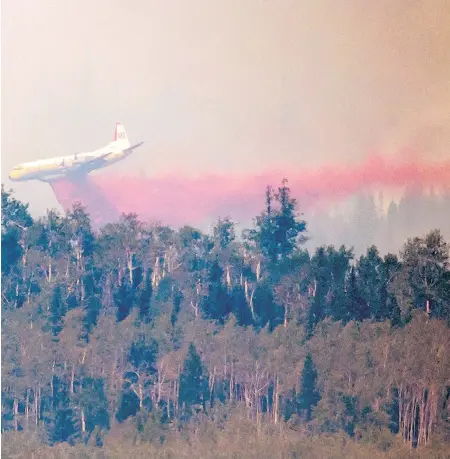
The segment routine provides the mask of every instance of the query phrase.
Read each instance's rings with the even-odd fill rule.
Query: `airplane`
[[[130,155],[134,149],[142,145],[143,141],[132,146],[128,139],[125,129],[121,123],[116,123],[113,141],[109,143],[105,146],[92,152],[78,153],[73,155],[40,160],[20,164],[15,167],[9,175],[9,179],[13,181],[24,181],[36,179],[41,181],[48,182],[66,177],[69,178],[86,174],[96,169],[102,168],[119,161]]]

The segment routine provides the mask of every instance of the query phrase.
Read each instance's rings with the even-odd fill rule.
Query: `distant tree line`
[[[85,210],[78,204],[65,217],[51,209],[44,218],[32,219],[27,207],[2,187],[2,431],[35,433],[43,444],[89,444],[100,448],[109,437],[125,429],[136,439],[161,447],[177,433],[209,421],[219,430],[240,411],[259,433],[272,426],[313,435],[345,435],[353,441],[372,441],[376,432],[386,432],[413,448],[450,440],[450,285],[449,246],[438,230],[408,240],[397,254],[381,255],[374,245],[358,258],[350,247],[321,246],[312,253],[304,249],[307,223],[299,218],[298,206],[285,179],[277,189],[267,188],[264,211],[254,219],[254,226],[236,239],[234,222],[227,217],[218,219],[210,235],[188,226],[177,230],[140,221],[137,215],[129,214],[95,234]]]

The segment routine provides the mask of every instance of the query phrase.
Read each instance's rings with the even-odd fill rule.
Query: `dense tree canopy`
[[[26,206],[2,187],[2,425],[6,453],[13,457],[21,447],[48,452],[64,441],[76,448],[105,448],[113,455],[115,437],[138,448],[146,444],[155,458],[179,444],[194,446],[193,438],[209,438],[212,450],[223,447],[233,455],[232,445],[252,444],[259,457],[270,457],[271,443],[280,443],[281,458],[306,453],[306,440],[320,452],[320,444],[348,442],[348,451],[327,449],[313,457],[375,457],[379,453],[399,457],[411,447],[437,451],[450,440],[450,274],[449,247],[438,230],[408,240],[397,254],[381,255],[374,245],[356,260],[352,247],[321,246],[311,253],[304,249],[306,222],[300,219],[298,206],[284,180],[276,192],[268,186],[265,210],[239,239],[232,219],[220,217],[210,235],[188,226],[177,230],[140,221],[137,215],[125,215],[96,234],[91,228],[89,215],[78,204],[66,217],[50,210],[46,216],[33,221]],[[192,457],[215,457],[190,449]]]

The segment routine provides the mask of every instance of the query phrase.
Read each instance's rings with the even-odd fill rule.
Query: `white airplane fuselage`
[[[86,174],[96,169],[102,168],[117,162],[123,159],[131,154],[134,148],[140,147],[141,143],[131,146],[129,142],[125,131],[122,124],[117,123],[114,136],[114,140],[104,147],[91,152],[82,153],[66,156],[56,157],[19,164],[10,173],[9,178],[13,181],[24,181],[37,179],[43,181],[50,181],[79,174]]]

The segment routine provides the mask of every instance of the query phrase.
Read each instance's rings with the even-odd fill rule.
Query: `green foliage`
[[[78,205],[64,217],[53,211],[33,222],[26,207],[2,188],[2,329],[2,412],[6,457],[47,457],[60,456],[101,457],[176,457],[184,447],[182,457],[216,457],[222,450],[224,457],[277,457],[405,457],[416,446],[417,458],[426,453],[444,458],[440,444],[448,441],[447,426],[448,398],[450,295],[449,247],[438,231],[407,241],[400,255],[381,256],[374,246],[355,262],[352,248],[320,247],[312,254],[300,249],[306,224],[298,219],[296,204],[285,181],[276,193],[267,189],[265,210],[242,241],[236,240],[233,221],[220,218],[210,236],[188,226],[179,230],[143,223],[132,213],[94,233],[84,209]]]
[[[183,406],[183,410],[185,413],[189,413],[200,408],[205,412],[207,399],[208,400],[209,395],[208,388],[208,377],[193,343],[189,343],[188,351],[180,378],[179,403]]]
[[[50,308],[50,322],[53,335],[57,336],[63,328],[64,324],[63,321],[65,315],[67,311],[67,307],[65,302],[62,296],[62,289],[61,285],[56,285],[53,291]]]
[[[449,257],[449,247],[438,230],[435,230],[427,234],[423,239],[418,237],[408,240],[402,252],[403,263],[413,290],[413,301],[415,306],[424,309],[428,309],[435,317],[445,318],[449,316],[450,311],[448,301],[450,294]]]
[[[213,234],[214,242],[217,249],[222,250],[226,249],[235,239],[235,232],[234,223],[228,218],[221,219],[221,217],[215,226],[214,225]]]
[[[33,221],[28,211],[28,205],[21,202],[14,198],[12,190],[6,191],[3,184],[1,186],[1,203],[2,213],[1,217],[2,227],[2,232],[6,231],[10,228],[16,228],[23,229],[32,226]]]
[[[129,282],[128,278],[125,275],[121,280],[121,281],[114,294],[114,302],[117,308],[116,317],[119,322],[127,318],[134,304],[135,298],[135,291],[133,287]]]
[[[278,188],[278,193],[274,193],[270,185],[266,190],[266,211],[256,218],[256,228],[247,232],[246,236],[250,242],[255,244],[258,249],[267,259],[273,265],[284,260],[293,254],[301,242],[306,239],[301,235],[306,229],[306,222],[297,219],[297,201],[290,196],[290,190],[287,185],[287,179],[282,181],[282,186]],[[279,208],[274,208],[274,201],[278,204]]]
[[[208,275],[208,293],[203,300],[202,310],[205,318],[216,320],[222,323],[227,319],[228,315],[231,311],[231,302],[227,290],[222,281],[223,274],[223,270],[220,266],[218,260],[215,258],[210,267]]]
[[[140,320],[144,322],[144,323],[148,323],[155,318],[156,312],[152,307],[152,298],[153,292],[152,279],[152,275],[153,271],[151,269],[147,269],[146,275],[144,283],[144,287],[141,292],[139,296],[139,312]]]
[[[251,311],[248,303],[245,296],[245,291],[239,284],[233,287],[231,295],[231,304],[232,312],[237,319],[238,324],[245,327],[252,325],[253,319]]]
[[[183,299],[183,295],[181,291],[176,287],[174,290],[173,295],[173,303],[172,310],[170,318],[170,320],[172,327],[175,327],[176,322],[181,308],[181,304]]]
[[[305,359],[304,366],[302,372],[298,405],[300,413],[304,413],[306,421],[310,421],[311,419],[313,406],[316,406],[320,399],[320,395],[316,388],[317,372],[310,353],[308,353]]]

